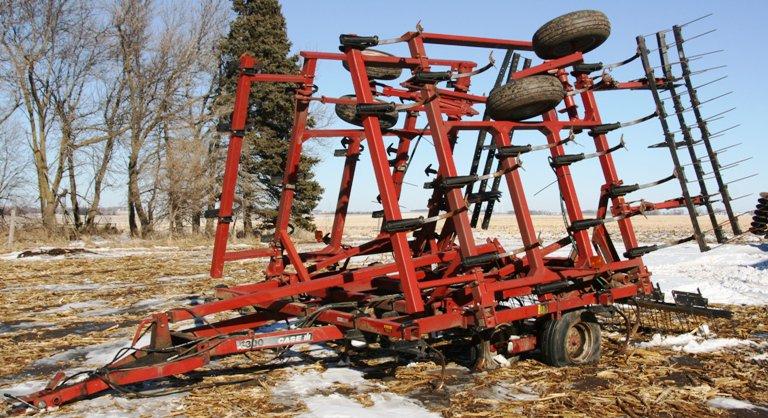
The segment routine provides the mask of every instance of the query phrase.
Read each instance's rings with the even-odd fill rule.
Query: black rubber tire
[[[344,121],[353,125],[362,126],[362,119],[356,114],[356,105],[346,104],[335,104],[335,112],[338,117]],[[391,111],[379,117],[379,124],[381,129],[388,129],[397,124],[399,116],[398,111]],[[346,95],[341,98],[354,98],[356,95]],[[375,101],[384,103],[384,101],[378,99]]]
[[[402,68],[377,66],[372,64],[366,64],[366,72],[370,80],[376,79],[377,80],[393,80],[399,78],[402,72]],[[362,51],[362,55],[368,55],[393,56],[393,55],[385,52],[373,49],[367,49]],[[349,71],[349,67],[346,61],[342,61],[342,64],[347,71]]]
[[[565,96],[565,92],[561,83],[556,77],[548,75],[533,75],[522,79],[514,80],[491,91],[486,102],[486,111],[492,119],[502,121],[518,121],[540,115],[556,107]]]
[[[610,22],[604,13],[594,10],[582,10],[569,13],[556,18],[542,25],[535,33],[532,39],[534,51],[539,58],[546,59],[557,59],[575,52],[586,53],[598,47],[609,37],[611,30]]]
[[[593,364],[598,362],[601,354],[600,341],[600,328],[592,314],[583,310],[577,310],[563,314],[560,319],[550,319],[546,321],[541,332],[540,346],[542,361],[550,365],[558,367],[573,365]]]

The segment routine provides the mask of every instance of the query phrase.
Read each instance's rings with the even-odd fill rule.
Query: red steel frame
[[[470,77],[461,78],[445,89],[432,84],[376,88],[367,77],[366,66],[372,64],[424,71],[441,66],[464,74],[477,66],[474,62],[428,58],[426,44],[525,50],[532,50],[531,42],[417,32],[404,34],[411,57],[366,56],[360,49],[348,48],[342,53],[302,52],[304,63],[299,75],[258,74],[255,60],[246,54],[241,57],[231,128],[210,274],[221,278],[225,262],[249,258],[268,257],[265,281],[215,289],[218,301],[157,313],[141,322],[132,343],[150,331],[152,343],[76,383],[60,384],[63,376],[59,373],[45,390],[21,398],[38,407],[53,406],[119,386],[184,373],[200,368],[216,357],[261,349],[344,339],[346,330],[355,329],[399,340],[418,340],[432,333],[451,329],[484,330],[505,323],[558,315],[562,312],[595,304],[607,304],[651,291],[650,275],[641,258],[620,259],[604,226],[578,231],[552,244],[539,243],[515,157],[503,158],[502,167],[524,247],[518,255],[504,255],[489,263],[467,267],[467,261],[481,255],[508,253],[496,239],[475,242],[461,188],[443,190],[436,186],[427,204],[429,217],[447,210],[454,214],[439,229],[433,222],[414,232],[380,232],[368,242],[354,246],[344,245],[343,236],[346,216],[363,142],[368,150],[386,221],[402,220],[399,199],[412,140],[419,135],[431,136],[439,167],[436,181],[461,174],[452,155],[460,131],[488,129],[497,148],[510,145],[510,133],[515,130],[534,130],[544,134],[553,157],[565,154],[561,132],[587,130],[602,124],[590,78],[585,74],[568,75],[567,68],[584,60],[579,52],[514,73],[514,79],[547,72],[558,76],[567,91],[579,90],[581,116],[576,95],[568,95],[564,102],[564,120],[553,109],[539,120],[522,122],[462,120],[478,113],[472,106],[485,103],[485,96],[470,94]],[[226,251],[251,86],[260,82],[295,84],[295,116],[282,182],[283,189],[272,243],[266,248]],[[335,217],[325,248],[300,253],[288,231],[303,144],[311,138],[348,137]],[[309,102],[360,104],[375,103],[373,96],[399,98],[424,103],[409,110],[402,128],[382,131],[376,115],[363,116],[361,129],[309,129],[307,125]],[[610,153],[598,157],[605,180],[598,206],[598,217],[624,215],[618,224],[625,248],[635,248],[637,243],[630,217],[647,209],[680,207],[680,199],[632,207],[620,197],[609,198],[609,187],[622,184]],[[356,98],[342,99],[312,96],[318,60],[344,61],[348,66]],[[554,169],[570,223],[584,219],[569,166]],[[258,308],[256,313],[209,321],[204,325],[172,332],[170,324],[238,310],[249,306]],[[261,333],[254,330],[273,321],[313,315],[315,326]],[[391,252],[393,262],[357,267],[349,266],[351,257]],[[354,308],[328,307],[336,302],[353,302],[361,306],[372,304],[389,315],[369,314]],[[399,140],[395,159],[390,164],[383,137],[392,135]],[[505,299],[532,295],[533,303],[513,308],[501,304]],[[594,135],[595,150],[606,151],[609,147],[606,135]],[[560,290],[540,291],[539,286],[568,280],[569,284]],[[574,243],[573,257],[554,257],[552,253]],[[641,81],[613,85],[613,89],[642,88]],[[535,336],[527,336],[520,350],[535,348]],[[417,129],[417,120],[423,112],[429,128]]]

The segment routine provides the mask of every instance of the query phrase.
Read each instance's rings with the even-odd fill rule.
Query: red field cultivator
[[[555,366],[596,362],[600,354],[600,331],[595,312],[610,310],[614,305],[649,299],[655,290],[641,256],[670,244],[639,245],[631,218],[646,211],[709,204],[709,195],[685,196],[661,202],[628,203],[624,195],[677,178],[685,186],[679,162],[673,175],[645,184],[623,182],[611,155],[623,147],[623,141],[608,141],[611,131],[660,116],[661,108],[631,122],[607,123],[602,120],[595,95],[609,90],[669,90],[675,82],[649,75],[627,83],[614,80],[608,70],[649,56],[644,44],[632,58],[610,65],[587,63],[584,54],[598,47],[610,34],[610,23],[600,11],[580,11],[559,17],[541,27],[530,41],[487,38],[431,33],[419,29],[385,41],[375,36],[340,35],[340,53],[302,52],[303,66],[299,74],[260,74],[258,62],[246,54],[241,58],[220,207],[212,216],[219,218],[210,275],[221,277],[225,262],[260,257],[268,259],[264,281],[215,289],[216,301],[156,313],[142,321],[126,354],[105,367],[71,380],[59,373],[43,391],[14,399],[23,407],[42,408],[55,406],[107,390],[193,371],[218,357],[309,343],[359,340],[397,350],[427,351],[438,340],[466,341],[477,366],[492,367],[496,355],[508,357],[536,350],[544,361]],[[250,108],[249,95],[253,82],[290,84],[295,98],[295,114],[274,235],[269,247],[227,252],[240,156]],[[342,147],[333,153],[344,161],[333,227],[327,235],[316,233],[321,249],[302,252],[290,233],[291,210],[304,143],[319,138],[342,138]],[[548,151],[568,222],[562,239],[547,243],[539,239],[528,206],[520,170],[527,154]],[[381,219],[380,231],[366,243],[350,246],[344,241],[345,220],[353,189],[362,179],[354,177],[358,164],[371,163],[382,209],[372,215]],[[404,219],[398,201],[416,144],[423,137],[430,137],[439,166],[425,172],[435,177],[426,184],[426,215]],[[487,96],[471,92],[472,77],[493,67],[468,61],[433,58],[427,48],[432,44],[505,50],[496,84]],[[495,202],[504,197],[499,187],[505,181],[523,244],[518,248],[505,248],[496,238],[477,243],[473,231],[483,213],[482,227],[487,229]],[[604,179],[595,217],[585,219],[569,166],[592,159],[599,162]],[[316,96],[316,68],[319,61],[336,61],[350,73],[354,94],[338,98]],[[335,105],[337,116],[360,129],[313,129],[307,123],[312,101]],[[479,132],[470,172],[463,172],[454,161],[454,147],[461,131]],[[595,144],[593,153],[569,153],[565,146],[583,133]],[[538,131],[544,140],[538,144],[513,143],[514,132]],[[395,43],[407,44],[409,56],[394,56],[370,48]],[[390,254],[389,262],[360,265],[355,257]],[[619,253],[605,225],[617,222],[623,251]],[[263,333],[260,328],[284,319],[291,327]],[[535,65],[519,53],[532,50],[543,61]],[[135,345],[144,334],[152,335],[150,344],[142,348]],[[193,320],[204,325],[183,328],[174,324]],[[385,147],[385,137],[397,140],[397,146]],[[558,256],[553,253],[571,247],[570,255]],[[704,314],[726,314],[697,306]],[[673,134],[665,138],[675,151]],[[385,83],[400,78],[398,86]]]

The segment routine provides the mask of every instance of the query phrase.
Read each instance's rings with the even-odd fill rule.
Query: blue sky
[[[325,1],[291,0],[282,2],[294,51],[307,50],[337,51],[339,33],[376,34],[383,38],[394,37],[412,29],[419,20],[427,31],[515,39],[529,39],[539,26],[550,19],[573,10],[592,8],[605,12],[612,22],[612,34],[605,44],[587,55],[587,61],[615,62],[631,56],[635,50],[635,35],[655,32],[709,13],[713,16],[684,28],[689,36],[715,28],[716,32],[691,42],[685,47],[689,55],[719,49],[726,51],[691,63],[695,69],[728,63],[727,68],[696,76],[693,83],[700,84],[727,74],[728,78],[699,91],[702,101],[733,89],[733,94],[703,106],[705,116],[736,106],[726,119],[712,123],[711,129],[715,131],[740,123],[740,127],[715,140],[716,148],[740,142],[740,146],[720,156],[723,165],[752,155],[754,159],[724,172],[727,179],[735,179],[763,170],[758,176],[729,186],[733,196],[768,190],[768,179],[763,164],[766,147],[760,126],[768,116],[764,96],[767,88],[759,79],[761,69],[765,67],[764,43],[768,36],[765,20],[768,3],[761,1],[722,2],[710,1],[640,2],[606,1],[578,2],[571,1],[527,2],[493,1],[475,2],[423,1]],[[617,143],[622,133],[630,150],[614,153],[619,175],[628,183],[644,183],[668,175],[673,169],[667,149],[648,150],[646,146],[663,140],[658,120],[654,120],[609,134],[609,142]],[[523,177],[530,208],[559,211],[557,191],[554,185],[534,197],[534,193],[555,179],[546,161],[546,151],[525,158]],[[653,111],[653,103],[649,92],[600,92],[597,99],[605,122],[635,119]],[[323,158],[315,172],[327,191],[318,209],[331,211],[335,205],[342,160],[331,156],[339,141],[333,138],[315,148]],[[574,164],[572,170],[583,209],[595,208],[603,178],[596,160]],[[358,165],[357,182],[353,187],[351,210],[373,210],[381,207],[375,203],[376,192],[367,151]],[[349,75],[338,62],[319,65],[318,72],[319,95],[338,96],[352,92]],[[484,49],[428,46],[430,57],[471,59],[483,65],[489,53]],[[418,185],[427,180],[422,168],[435,161],[433,147],[422,141],[406,181]],[[467,173],[476,134],[466,133],[460,137],[456,152],[459,173]],[[679,184],[671,182],[666,185],[632,194],[631,199],[661,200],[679,196]],[[401,203],[405,209],[422,209],[428,196],[422,188],[406,185]],[[642,71],[638,61],[613,72],[618,81],[642,77]],[[473,79],[473,92],[487,94],[495,76],[492,71]],[[583,133],[577,139],[582,146],[570,144],[567,152],[594,152],[590,137]],[[516,142],[542,144],[545,138],[537,134],[515,135]],[[754,206],[755,196],[734,202],[737,210],[746,210]],[[408,53],[404,45],[392,45],[381,49],[400,55]],[[511,209],[503,186],[502,211]],[[335,120],[333,127],[349,127],[343,121]],[[708,185],[713,191],[716,185],[712,180]],[[500,60],[504,51],[493,54]],[[693,170],[688,170],[689,179],[693,178]],[[694,117],[688,112],[689,125]]]

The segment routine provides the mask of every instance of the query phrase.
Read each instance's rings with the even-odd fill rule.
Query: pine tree
[[[268,83],[253,83],[250,100],[253,111],[248,116],[249,129],[245,137],[239,183],[239,193],[243,199],[244,225],[247,233],[251,233],[251,214],[260,222],[260,227],[269,227],[274,224],[281,192],[280,180],[283,174],[293,120],[294,108],[293,94],[286,89],[292,85]],[[259,64],[260,71],[266,73],[293,74],[299,72],[298,57],[290,54],[291,44],[287,36],[285,21],[278,0],[233,0],[233,8],[237,16],[231,24],[229,33],[221,45],[221,89],[215,105],[217,113],[228,116],[232,109],[239,57],[246,52],[254,56]],[[312,156],[302,155],[300,170],[292,212],[293,225],[305,229],[314,228],[312,213],[323,193],[323,189],[314,179],[313,168],[320,160]]]

